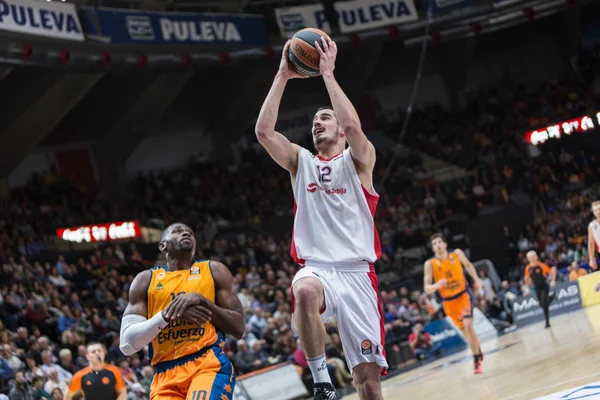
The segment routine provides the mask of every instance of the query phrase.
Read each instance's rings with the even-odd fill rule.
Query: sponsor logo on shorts
[[[370,340],[363,340],[361,344],[361,350],[363,355],[373,354],[372,353],[372,344]]]

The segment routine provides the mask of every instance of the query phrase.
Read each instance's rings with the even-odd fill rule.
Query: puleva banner
[[[60,2],[46,2],[30,0],[0,0],[0,30],[66,40],[80,41],[84,41],[84,36],[80,22],[74,5]]]
[[[327,19],[323,5],[321,3],[315,4],[301,6],[275,9],[275,15],[282,37],[286,38],[290,38],[299,30],[306,28],[318,28],[329,34],[331,31],[330,25]]]
[[[339,26],[342,33],[348,33],[377,28],[394,24],[399,24],[418,20],[418,15],[413,0],[379,1],[381,0],[354,0],[356,1],[340,2],[334,3],[334,7],[338,15]]]
[[[582,301],[583,307],[588,307],[593,305],[600,304],[600,271],[599,271],[578,278],[577,281],[579,285],[580,293]]]
[[[145,12],[91,7],[80,7],[80,13],[84,27],[89,39],[117,43],[177,44],[219,44],[242,45],[267,45],[269,40],[263,16],[234,14],[218,14]]]
[[[341,32],[346,33],[354,32],[413,21],[419,19],[413,0],[393,0],[389,1],[375,0],[355,0],[344,2],[335,2],[334,6]],[[283,37],[290,37],[298,30],[309,27],[323,30],[327,33],[331,33],[331,28],[326,16],[322,3],[303,6],[276,9],[275,14],[277,22]]]

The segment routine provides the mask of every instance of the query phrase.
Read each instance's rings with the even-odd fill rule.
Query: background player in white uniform
[[[598,269],[597,268],[596,255],[596,251],[600,249],[600,201],[594,201],[592,204],[592,209],[595,219],[589,224],[588,229],[588,241],[589,263],[590,267],[594,270]]]
[[[313,140],[319,156],[313,156],[309,151],[291,143],[286,137],[275,131],[278,109],[287,81],[300,76],[289,67],[287,59],[289,41],[284,47],[279,70],[260,112],[256,127],[257,138],[277,163],[290,172],[296,205],[292,250],[292,255],[298,263],[305,266],[296,275],[292,284],[294,325],[306,354],[315,384],[315,399],[338,399],[327,372],[325,357],[325,329],[323,321],[336,315],[345,356],[361,399],[381,400],[380,374],[388,368],[383,347],[385,334],[373,264],[381,252],[373,218],[378,198],[372,183],[372,173],[376,157],[374,148],[363,132],[355,109],[333,76],[337,51],[336,43],[322,38],[320,45],[320,70],[334,108],[320,108],[314,117],[312,130]]]

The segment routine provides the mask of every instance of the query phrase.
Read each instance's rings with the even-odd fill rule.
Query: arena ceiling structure
[[[274,7],[288,7],[309,3],[305,1],[293,0],[74,0],[76,6],[101,7],[172,12],[248,13],[265,15],[271,45],[261,47],[212,45],[192,46],[181,45],[165,46],[123,45],[93,41],[69,42],[0,31],[0,106],[4,112],[0,124],[0,177],[2,181],[35,149],[81,143],[91,146],[104,183],[118,182],[125,161],[161,117],[167,116],[175,108],[193,114],[202,114],[206,120],[206,129],[214,138],[218,154],[229,157],[229,144],[244,133],[245,123],[257,113],[275,72],[284,39],[280,37],[272,11]],[[579,20],[581,8],[593,0],[505,0],[502,6],[494,7],[491,1],[475,1],[470,8],[428,18],[423,11],[421,2],[416,0],[420,15],[418,21],[347,35],[341,34],[336,24],[332,22],[332,34],[341,48],[336,70],[342,85],[352,99],[357,100],[384,54],[401,52],[428,42],[450,88],[454,91],[464,85],[466,71],[476,46],[488,32],[500,31],[554,14],[561,14],[562,22],[559,33],[563,38],[565,55],[576,54],[579,46]],[[326,0],[324,6],[331,7],[332,1]],[[424,34],[427,23],[430,34]]]

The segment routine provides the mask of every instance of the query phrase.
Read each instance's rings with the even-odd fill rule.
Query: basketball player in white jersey
[[[596,254],[596,250],[600,250],[600,201],[594,201],[592,204],[592,211],[595,217],[593,221],[589,224],[588,229],[588,244],[589,262],[590,269],[597,270]]]
[[[388,365],[385,358],[383,321],[378,293],[377,280],[373,265],[381,252],[379,241],[373,218],[379,196],[374,191],[372,177],[376,156],[374,147],[363,133],[358,115],[350,101],[336,81],[334,73],[337,46],[333,41],[322,38],[318,48],[320,55],[320,73],[325,83],[333,107],[320,108],[313,117],[312,134],[317,156],[293,143],[275,130],[278,111],[285,86],[290,79],[301,77],[288,66],[287,56],[289,41],[284,47],[279,69],[258,117],[256,131],[258,140],[276,162],[290,172],[296,208],[291,254],[302,267],[292,282],[293,327],[300,337],[315,384],[314,399],[341,399],[332,385],[326,366],[324,321],[335,315],[347,364],[352,373],[360,399],[381,400],[380,375],[386,373]]]

